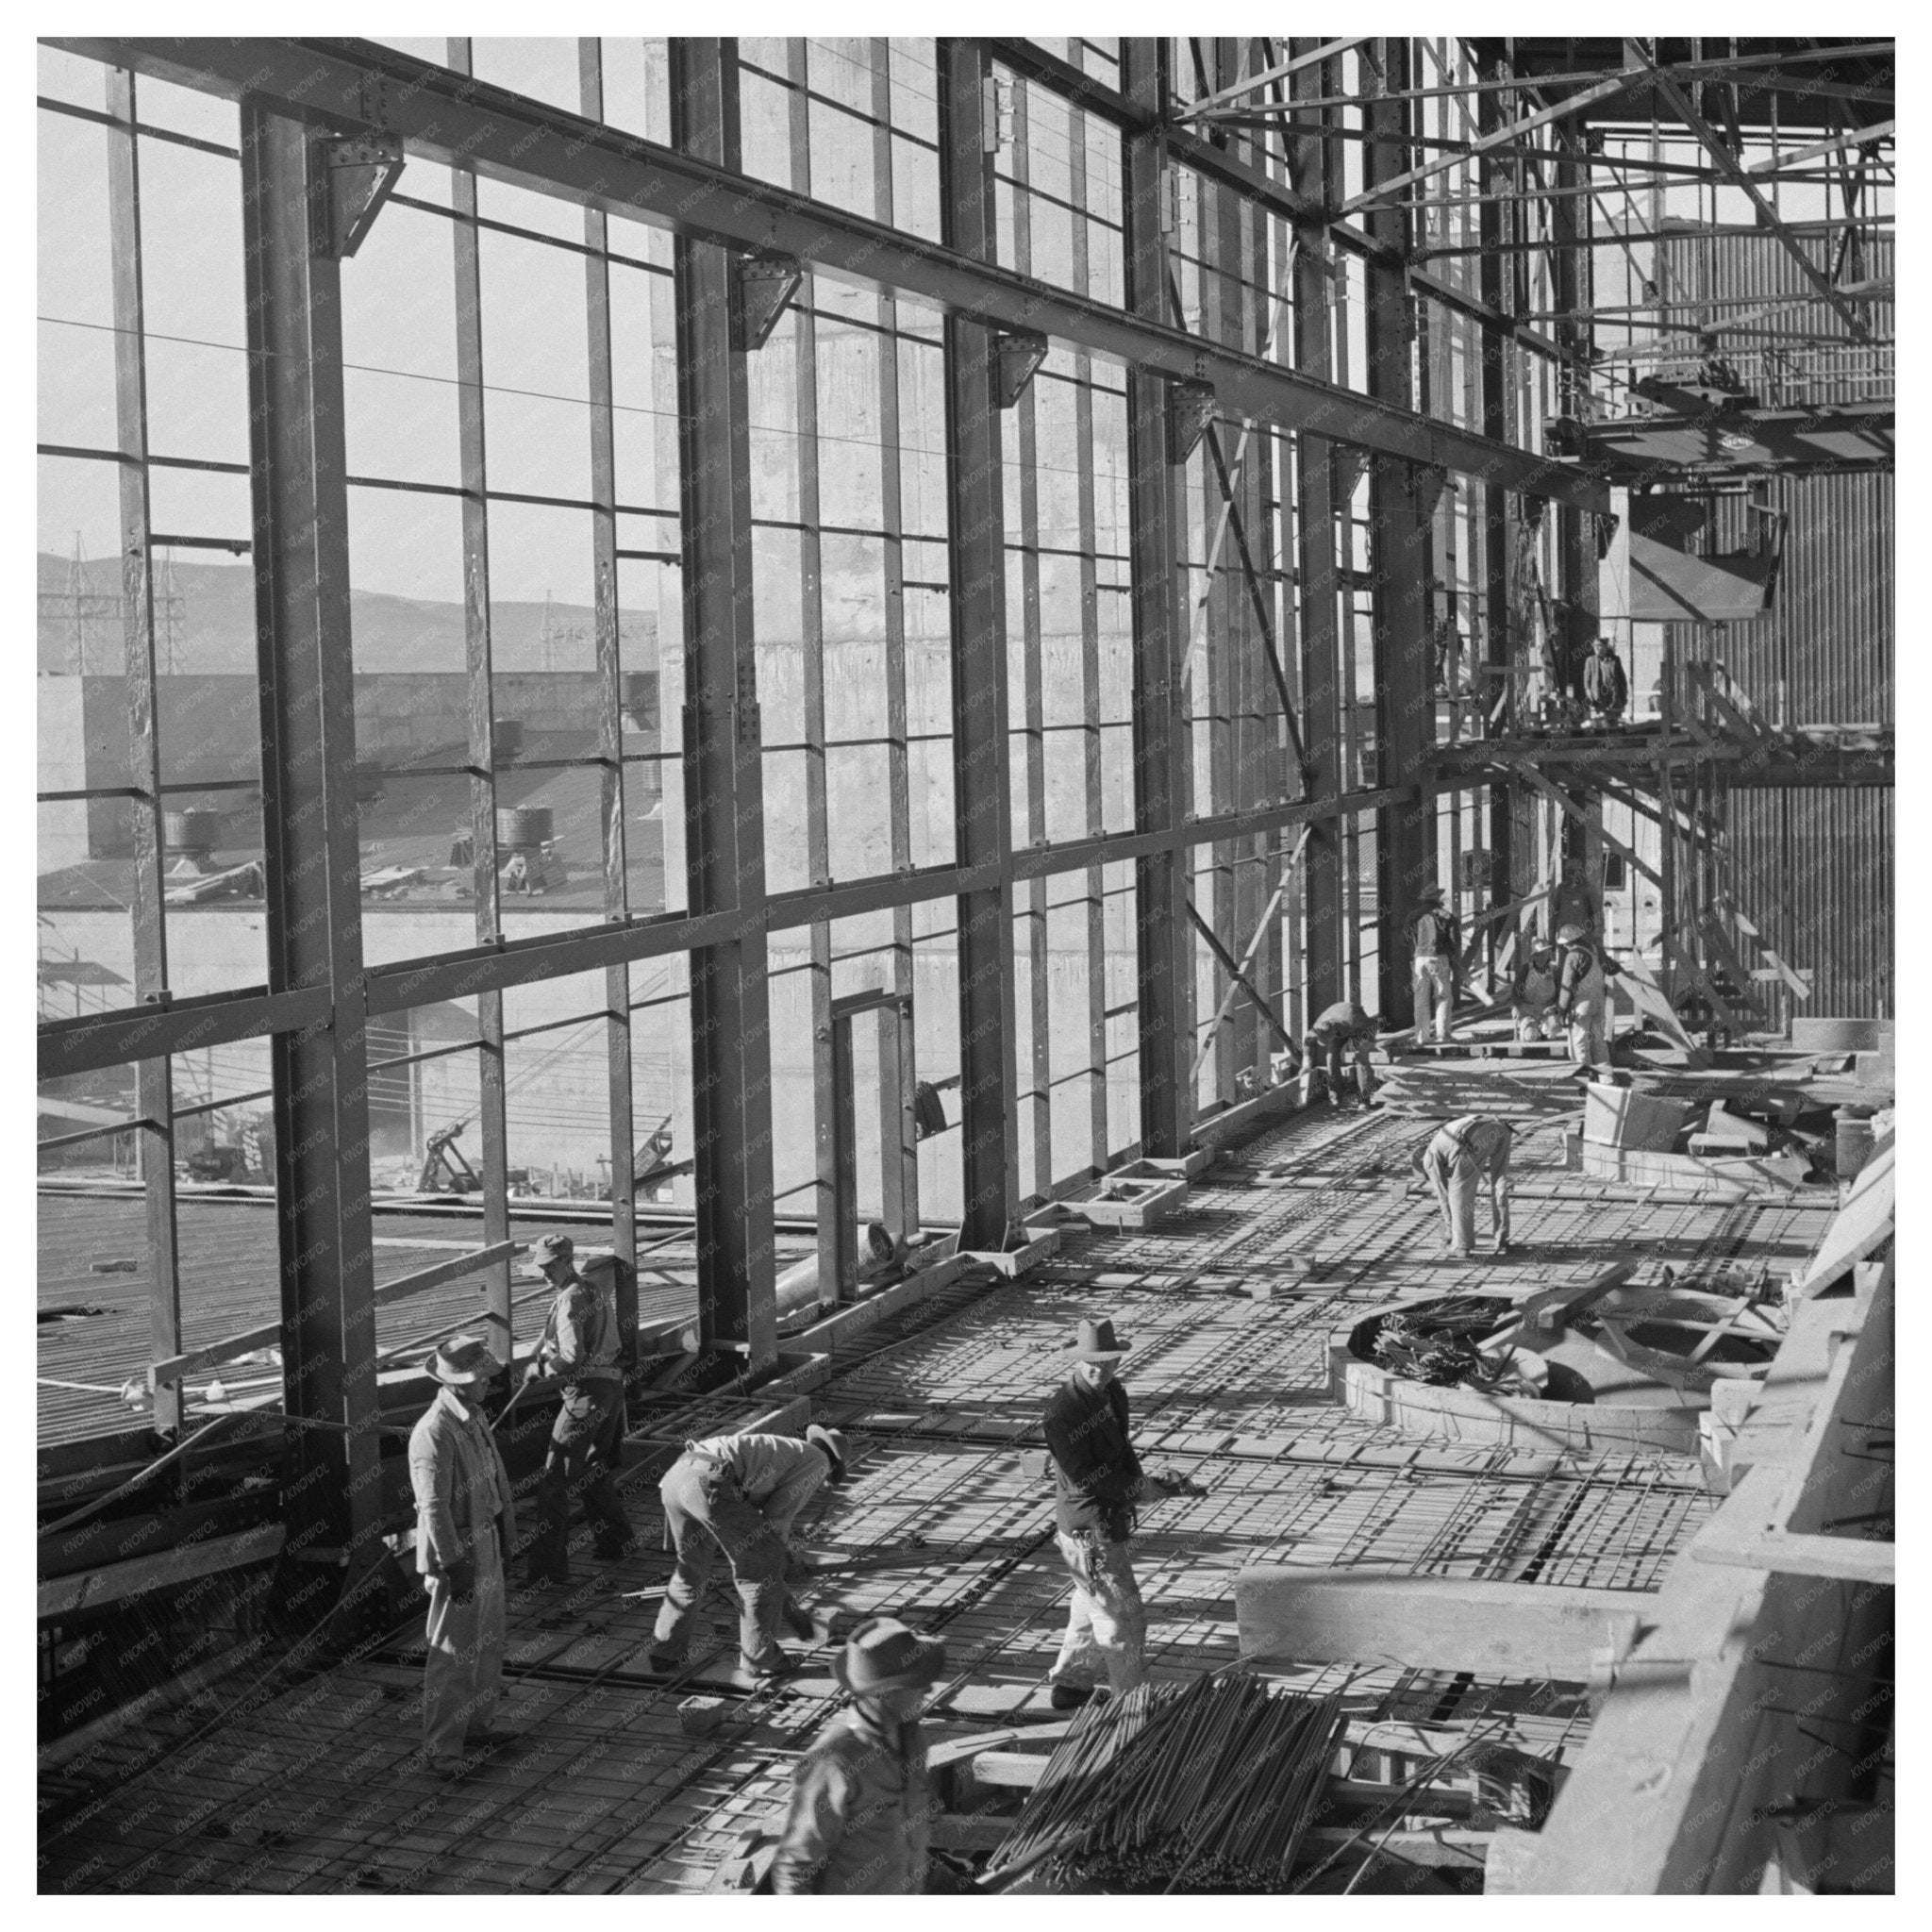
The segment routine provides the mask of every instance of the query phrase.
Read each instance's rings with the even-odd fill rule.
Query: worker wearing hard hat
[[[1474,1251],[1475,1197],[1479,1181],[1488,1185],[1497,1254],[1507,1252],[1509,1243],[1508,1165],[1514,1139],[1508,1123],[1492,1117],[1467,1115],[1449,1122],[1417,1150],[1413,1163],[1428,1182],[1442,1211],[1446,1237],[1445,1253],[1466,1259]]]
[[[1449,1039],[1451,1010],[1457,973],[1457,929],[1453,916],[1446,908],[1442,888],[1432,883],[1422,888],[1417,906],[1403,922],[1404,938],[1412,960],[1414,1020],[1417,1040],[1432,1036],[1438,1042]]]
[[[1568,1028],[1571,1060],[1579,1064],[1596,1063],[1607,1057],[1607,990],[1604,963],[1592,939],[1580,924],[1573,923],[1560,927],[1556,937],[1558,955],[1557,993],[1553,1010],[1559,1023]]]
[[[580,1494],[593,1529],[595,1553],[606,1561],[624,1556],[634,1538],[615,1480],[625,1430],[624,1385],[615,1295],[577,1274],[573,1242],[568,1235],[547,1234],[536,1241],[532,1257],[556,1292],[538,1348],[525,1370],[526,1383],[553,1372],[562,1384],[562,1395],[538,1491],[540,1533],[527,1559],[530,1582],[569,1582],[568,1523],[571,1499]]]
[[[1307,1108],[1324,1091],[1331,1108],[1340,1108],[1344,1058],[1353,1061],[1357,1088],[1364,1108],[1374,1106],[1374,1079],[1368,1054],[1376,1033],[1376,1022],[1356,1002],[1344,999],[1325,1008],[1309,1026],[1304,1038],[1301,1103]]]
[[[667,1540],[675,1552],[676,1562],[656,1624],[650,1661],[657,1671],[675,1670],[684,1658],[700,1597],[721,1549],[729,1561],[740,1602],[740,1668],[757,1676],[776,1676],[788,1668],[777,1637],[781,1621],[796,1637],[810,1638],[816,1626],[790,1597],[787,1575],[791,1528],[796,1516],[824,1484],[843,1482],[849,1467],[849,1447],[841,1432],[811,1425],[803,1440],[774,1434],[747,1433],[708,1438],[690,1443],[660,1482]]]
[[[448,1777],[462,1774],[465,1751],[496,1741],[489,1727],[499,1698],[506,1638],[505,1578],[517,1526],[508,1474],[481,1407],[485,1391],[501,1367],[481,1339],[462,1334],[443,1341],[423,1364],[441,1387],[411,1434],[407,1459],[417,1510],[416,1557],[428,1593],[424,1692],[424,1750],[431,1770]]]

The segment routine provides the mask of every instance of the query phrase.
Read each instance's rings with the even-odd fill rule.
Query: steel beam
[[[683,718],[689,903],[693,913],[731,912],[737,920],[728,937],[691,953],[692,1104],[701,1335],[708,1349],[736,1352],[754,1372],[775,1364],[776,1345],[760,729],[754,650],[747,352],[733,346],[729,325],[731,257],[724,247],[684,232],[675,242],[677,376],[687,698]],[[698,164],[735,172],[740,163],[736,42],[688,37],[670,42],[672,120],[676,148]]]
[[[1185,1074],[1191,1024],[1192,944],[1187,916],[1190,856],[1180,831],[1186,818],[1181,650],[1189,630],[1180,560],[1185,554],[1185,472],[1173,465],[1166,429],[1166,385],[1144,370],[1131,370],[1127,386],[1129,528],[1133,647],[1132,702],[1136,830],[1152,842],[1136,865],[1137,1009],[1142,1154],[1177,1158],[1191,1139],[1194,1098]],[[1162,43],[1134,37],[1121,45],[1124,92],[1157,125],[1124,139],[1124,246],[1128,305],[1137,317],[1159,316],[1170,299],[1161,203],[1167,189],[1165,141],[1157,125],[1166,112],[1166,80]]]
[[[108,106],[114,124],[107,142],[113,307],[117,471],[123,572],[124,679],[130,787],[128,819],[133,849],[131,906],[134,997],[142,1003],[165,997],[167,989],[160,756],[157,726],[157,674],[149,496],[139,145],[134,75],[111,68],[106,73]],[[152,1360],[177,1353],[182,1341],[175,1196],[175,1141],[171,1058],[150,1056],[136,1066],[136,1109],[146,1237],[151,1262],[149,1344]],[[173,1386],[156,1390],[153,1423],[158,1434],[173,1434],[182,1423],[180,1390]]]
[[[898,295],[992,327],[1042,334],[1057,341],[1167,379],[1210,381],[1226,413],[1463,473],[1494,473],[1505,485],[1595,507],[1607,505],[1600,485],[1534,453],[1491,444],[1478,436],[1344,390],[1329,388],[1258,357],[1204,342],[1159,322],[1031,280],[950,245],[937,248],[891,227],[746,176],[734,166],[640,139],[368,42],[264,39],[53,39],[51,45],[231,98],[250,97],[333,128],[363,128],[401,138],[410,154],[570,199],[739,252],[789,255],[833,277]]]
[[[1001,417],[995,400],[997,344],[989,323],[955,310],[944,321],[945,436],[953,675],[955,796],[959,864],[985,876],[986,883],[959,892],[958,910],[962,1124],[962,1247],[993,1249],[1002,1245],[1019,1201],[1012,1116],[1017,1086],[1014,1038],[1010,803]],[[974,264],[991,262],[997,248],[993,158],[982,133],[987,61],[976,42],[938,42],[941,225],[947,247]]]
[[[275,1038],[272,1057],[280,1257],[285,1414],[338,1426],[296,1432],[289,1450],[299,1471],[286,1496],[291,1534],[370,1557],[379,1514],[373,1250],[370,1236],[369,1137],[343,419],[339,262],[315,254],[309,230],[313,131],[253,100],[242,105],[240,124],[250,412],[250,471],[261,729],[268,957],[273,989],[323,990],[330,1002],[326,1024]]]

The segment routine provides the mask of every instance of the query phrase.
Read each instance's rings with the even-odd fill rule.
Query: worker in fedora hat
[[[1053,1708],[1074,1708],[1093,1696],[1095,1670],[1103,1667],[1111,1693],[1122,1694],[1143,1681],[1146,1617],[1127,1549],[1136,1522],[1135,1504],[1149,1486],[1166,1493],[1166,1486],[1144,1475],[1131,1444],[1126,1394],[1117,1379],[1118,1364],[1132,1343],[1117,1335],[1112,1320],[1081,1320],[1074,1337],[1074,1366],[1045,1405],[1044,1431],[1055,1470],[1057,1542],[1074,1584],[1067,1629],[1050,1677]]]
[[[529,1583],[569,1582],[568,1528],[571,1500],[579,1496],[592,1527],[594,1554],[606,1561],[622,1557],[633,1544],[632,1529],[615,1481],[625,1426],[624,1375],[615,1296],[604,1276],[593,1282],[577,1274],[572,1238],[549,1232],[533,1243],[532,1259],[555,1291],[542,1334],[524,1374],[526,1383],[551,1373],[561,1382],[561,1396],[538,1491],[539,1532],[527,1560]]]
[[[822,1485],[843,1482],[850,1465],[850,1447],[841,1432],[813,1424],[803,1439],[750,1432],[691,1441],[659,1482],[667,1538],[677,1558],[658,1619],[649,1661],[658,1671],[675,1669],[684,1658],[703,1590],[721,1549],[728,1559],[740,1600],[740,1668],[758,1676],[779,1675],[789,1667],[777,1641],[781,1622],[801,1640],[815,1637],[815,1625],[790,1595],[791,1524]]]
[[[920,1636],[895,1618],[873,1617],[855,1628],[834,1668],[839,1681],[853,1696],[852,1706],[830,1722],[797,1763],[791,1804],[770,1876],[772,1890],[781,1894],[918,1893],[924,1883],[930,1807],[926,1798],[925,1749],[916,1719],[930,1690],[945,1670],[945,1645]]]
[[[441,1386],[409,1438],[408,1467],[417,1507],[416,1561],[428,1591],[424,1700],[424,1750],[431,1769],[445,1776],[461,1774],[466,1748],[494,1741],[489,1728],[498,1699],[506,1638],[505,1578],[515,1532],[514,1507],[507,1468],[480,1407],[485,1391],[502,1368],[482,1339],[461,1334],[440,1343],[423,1366]]]
[[[1432,882],[1419,889],[1416,906],[1402,923],[1406,947],[1412,960],[1413,1019],[1417,1041],[1432,1036],[1439,1041],[1448,1040],[1453,1004],[1459,970],[1458,941],[1456,922],[1446,906],[1443,888]]]

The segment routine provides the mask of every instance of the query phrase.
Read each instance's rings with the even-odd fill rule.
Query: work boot
[[[802,1668],[796,1659],[781,1655],[770,1662],[758,1663],[740,1654],[738,1668],[759,1681],[773,1681],[794,1675]]]
[[[654,1674],[670,1674],[682,1669],[685,1661],[682,1656],[653,1649],[648,1654],[648,1667]]]
[[[1062,1683],[1054,1683],[1051,1688],[1050,1705],[1054,1710],[1067,1710],[1079,1708],[1092,1700],[1095,1694],[1093,1688]]]
[[[788,1603],[782,1613],[782,1619],[790,1632],[800,1641],[810,1642],[817,1641],[818,1629],[813,1618],[796,1603]]]

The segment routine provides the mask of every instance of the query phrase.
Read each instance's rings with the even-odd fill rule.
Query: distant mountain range
[[[157,641],[162,665],[186,674],[253,673],[255,668],[254,575],[249,565],[175,562],[172,573],[174,606],[157,596]],[[83,644],[89,672],[119,663],[122,577],[118,558],[82,561],[76,600],[72,560],[46,553],[38,553],[37,669],[49,675],[74,671],[77,644]],[[358,672],[414,673],[461,670],[464,658],[463,606],[454,601],[420,600],[352,589],[351,616]],[[573,603],[512,602],[492,603],[492,662],[503,671],[591,669],[594,612]],[[621,644],[626,669],[651,668],[656,662],[656,615],[635,614],[621,619]]]

